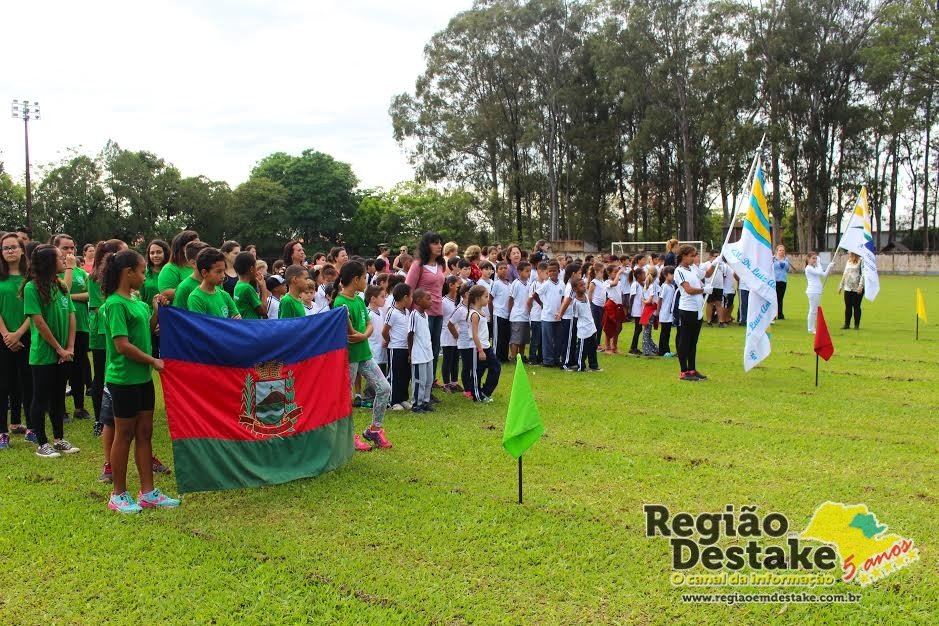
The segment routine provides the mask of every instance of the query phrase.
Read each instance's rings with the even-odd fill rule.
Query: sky
[[[388,109],[393,95],[413,89],[416,78],[424,70],[423,47],[456,13],[470,8],[473,0],[345,0],[244,0],[139,2],[32,0],[4,3],[0,25],[0,52],[4,61],[0,76],[0,98],[3,109],[0,126],[0,158],[6,171],[21,181],[24,168],[23,124],[10,117],[12,99],[39,101],[42,119],[29,123],[30,157],[34,166],[61,161],[73,149],[95,155],[112,138],[124,149],[151,151],[178,167],[183,176],[203,175],[235,185],[246,180],[255,162],[276,150],[296,154],[310,147],[351,164],[363,188],[388,187],[413,176],[413,171],[393,137]]]

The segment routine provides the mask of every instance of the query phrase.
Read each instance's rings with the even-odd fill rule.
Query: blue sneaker
[[[142,508],[136,503],[133,500],[126,491],[118,495],[112,494],[109,500],[108,507],[110,509],[122,513],[138,513],[142,511]]]
[[[0,436],[0,450],[4,450],[9,448],[9,433],[2,433]]]
[[[138,496],[139,505],[145,508],[174,508],[180,506],[180,500],[168,497],[158,489],[154,489],[150,492],[145,494],[141,492]]]
[[[34,431],[30,430],[27,430],[24,439],[27,442],[39,445],[38,444],[38,438]]]

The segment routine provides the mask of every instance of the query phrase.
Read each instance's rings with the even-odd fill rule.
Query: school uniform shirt
[[[508,306],[508,302],[510,295],[511,284],[500,279],[496,279],[490,287],[491,300],[493,308],[493,314],[497,317],[505,319],[509,319],[510,313]]]
[[[820,295],[822,292],[822,282],[834,265],[831,262],[826,269],[822,269],[814,265],[806,265],[804,272],[807,282],[806,295]]]
[[[88,306],[87,302],[80,302],[72,301],[75,308],[76,324],[76,332],[89,333],[88,316]],[[88,275],[81,267],[74,267],[72,275],[72,281],[70,291],[70,295],[85,293],[87,292],[87,283]],[[65,272],[58,275],[59,279],[64,282]]]
[[[471,334],[471,329],[469,325],[468,314],[469,313],[465,304],[461,303],[454,309],[451,319],[458,330],[457,349],[469,349],[474,347]]]
[[[68,295],[64,293],[54,284],[50,286],[50,297],[48,303],[43,303],[38,288],[33,280],[25,284],[23,295],[24,316],[41,315],[58,343],[64,348],[67,344],[70,318],[70,314],[74,312],[74,305]],[[36,325],[31,320],[31,340],[29,356],[29,365],[44,365],[57,364],[59,359],[57,352],[41,336]]]
[[[662,286],[661,301],[661,305],[659,313],[659,319],[661,323],[674,323],[673,311],[676,294],[676,289],[674,283],[666,283]]]
[[[481,318],[477,326],[477,332],[480,343],[483,349],[489,348],[491,347],[488,327],[484,319]],[[471,310],[470,315],[470,322],[469,327],[471,347],[475,350],[477,346],[472,337],[472,316],[481,316],[479,311]]]
[[[724,263],[719,264],[710,277],[706,278],[707,284],[713,285],[714,289],[722,289],[724,281]],[[706,271],[717,263],[713,261],[708,261],[701,266],[702,270]]]
[[[89,298],[88,304],[89,310],[89,350],[106,350],[106,341],[103,320],[99,312],[100,308],[104,303],[104,299],[99,284],[89,276],[87,287]]]
[[[541,322],[542,306],[537,301],[532,298],[533,295],[543,283],[538,281],[535,279],[530,279],[528,283],[528,297],[531,303],[531,307],[529,311],[529,319],[533,322]]]
[[[415,310],[410,315],[410,325],[409,332],[413,333],[413,338],[411,348],[411,364],[418,364],[427,363],[433,361],[433,350],[431,336],[428,319],[426,312]]]
[[[10,275],[4,279],[0,279],[0,316],[9,332],[14,332],[23,324],[26,318],[24,311],[24,303],[19,297],[19,290],[24,280],[23,275]]]
[[[189,297],[194,290],[198,289],[201,282],[192,276],[187,276],[176,288],[172,306],[189,311],[188,306]]]
[[[193,274],[193,268],[188,265],[177,265],[169,261],[161,270],[157,280],[158,288],[161,292],[170,289],[176,289],[181,282]]]
[[[325,284],[322,284],[317,287],[314,299],[315,304],[319,306],[326,306],[328,309],[329,303],[325,291]]]
[[[294,297],[289,293],[287,293],[281,298],[278,309],[278,319],[305,317],[305,308],[302,302]]]
[[[373,327],[372,335],[369,337],[368,341],[373,357],[378,364],[383,364],[387,363],[387,356],[386,352],[383,348],[383,336],[384,320],[379,310],[368,308],[368,314]]]
[[[312,316],[316,314],[317,312],[316,307],[317,306],[311,303],[308,307],[305,303],[304,305],[305,311],[305,316]]]
[[[330,311],[330,306],[328,302],[322,305],[314,303],[310,310],[312,310],[312,313],[307,313],[310,315],[316,315]]]
[[[480,278],[476,284],[484,286],[489,293],[491,298],[492,281],[482,278]],[[485,307],[480,311],[484,319],[489,320],[490,316],[489,307]]]
[[[565,286],[560,280],[552,281],[549,277],[539,288],[538,293],[539,297],[542,301],[542,307],[541,321],[553,322],[560,308],[564,293]]]
[[[280,299],[279,299],[273,295],[269,295],[267,301],[267,311],[268,319],[279,319],[279,313]]]
[[[102,307],[105,324],[105,333],[107,339],[105,377],[105,382],[120,385],[133,385],[146,383],[152,381],[152,370],[150,365],[137,362],[118,352],[113,341],[115,337],[126,337],[130,343],[146,354],[150,354],[151,350],[150,308],[143,302],[135,298],[129,299],[115,292],[109,296]]]
[[[233,299],[236,305],[238,312],[243,319],[260,319],[257,309],[261,306],[260,298],[255,288],[251,283],[240,281],[235,286]]]
[[[333,308],[346,307],[348,314],[348,319],[354,331],[361,333],[366,332],[369,317],[365,303],[357,297],[350,298],[340,293],[334,297]],[[348,356],[350,363],[364,362],[373,358],[369,341],[362,341],[355,343],[348,343]]]
[[[159,272],[155,272],[149,265],[145,271],[145,279],[140,291],[140,299],[152,309],[155,296],[159,293],[158,282],[159,276]]]
[[[605,280],[604,285],[606,298],[614,302],[614,304],[621,305],[622,303],[622,281],[618,280],[616,285],[612,285],[613,280]]]
[[[408,334],[410,330],[410,326],[409,313],[395,307],[390,310],[385,320],[385,325],[389,327],[389,336],[388,349],[408,349]]]
[[[643,293],[644,289],[642,285],[639,281],[634,281],[631,288],[630,294],[632,297],[630,312],[631,317],[636,318],[641,317],[644,306],[643,299]]]
[[[237,307],[232,298],[227,292],[220,288],[215,288],[214,293],[208,293],[200,288],[195,290],[190,294],[188,302],[188,310],[194,312],[224,318],[231,318],[238,315]]]
[[[570,320],[574,318],[575,313],[575,309],[573,305],[573,292],[570,283],[564,285],[562,301],[567,298],[571,298],[572,302],[568,306],[562,315],[562,319],[566,320]]]
[[[529,293],[528,282],[523,282],[517,278],[512,284],[510,289],[509,296],[512,300],[512,307],[509,316],[510,322],[529,322],[530,318],[528,307],[528,297]]]
[[[443,320],[440,338],[440,347],[457,347],[457,339],[453,337],[448,327],[448,323],[457,307],[456,303],[448,296],[444,296],[441,301],[442,320]],[[453,325],[457,326],[455,320]]]
[[[606,294],[607,288],[602,279],[594,278],[591,282],[594,286],[593,294],[590,303],[596,306],[600,307],[604,306],[608,295]]]
[[[576,316],[577,320],[576,324],[577,339],[582,340],[594,336],[597,330],[591,310],[591,304],[585,297],[584,300],[574,299],[570,305],[576,309]]]
[[[733,271],[728,268],[724,273],[723,286],[723,291],[724,295],[730,295],[735,294],[735,282],[734,280]]]
[[[657,281],[644,288],[642,298],[644,303],[648,298],[652,304],[657,304],[659,291]]]
[[[688,295],[684,290],[680,288],[681,284],[687,282],[689,286],[699,289],[703,288],[702,282],[700,274],[700,269],[696,266],[691,266],[687,268],[680,266],[676,268],[674,280],[679,293],[679,309],[686,311],[696,311],[698,314],[698,320],[703,319],[704,294]]]

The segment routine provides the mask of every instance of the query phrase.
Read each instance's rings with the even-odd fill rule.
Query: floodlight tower
[[[28,125],[30,120],[40,120],[40,110],[38,102],[25,100],[21,101],[14,99],[11,106],[12,117],[18,119],[22,119],[24,123],[25,153],[25,175],[26,197],[26,226],[31,228],[31,187],[30,172],[29,149]]]

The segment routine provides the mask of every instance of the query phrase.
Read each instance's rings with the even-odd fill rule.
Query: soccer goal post
[[[648,253],[655,252],[661,254],[665,254],[667,241],[639,241],[637,242],[613,242],[611,245],[611,254],[615,256],[627,255],[632,256],[643,253]],[[692,245],[698,248],[702,259],[705,258],[705,254],[706,250],[704,241],[681,241],[682,244],[687,244]]]

